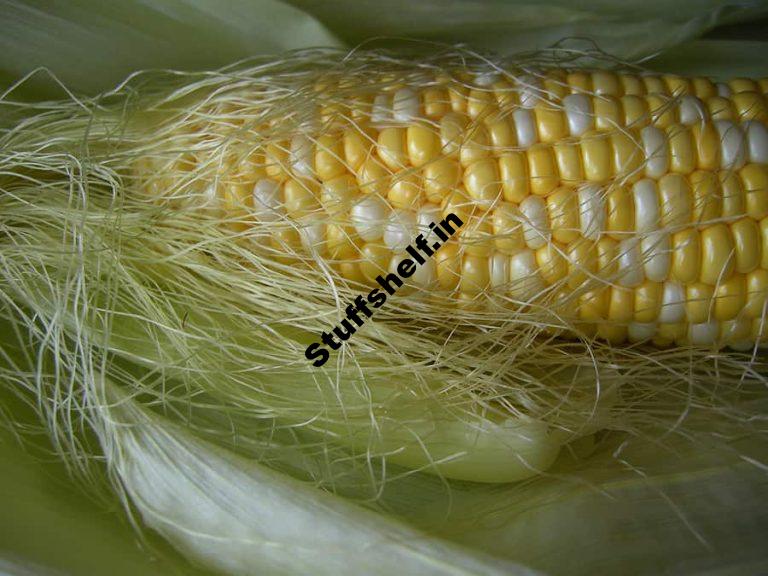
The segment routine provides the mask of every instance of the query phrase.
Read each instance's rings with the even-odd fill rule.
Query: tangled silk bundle
[[[722,511],[660,482],[658,474],[698,483],[698,495],[739,488],[742,499],[726,509],[748,511],[764,486],[764,456],[766,369],[759,347],[765,321],[768,195],[765,81],[735,80],[729,83],[649,75],[633,70],[583,72],[589,55],[560,52],[501,62],[454,50],[413,62],[382,53],[310,51],[206,73],[142,73],[95,99],[17,106],[7,98],[0,156],[3,382],[38,412],[59,453],[76,472],[96,482],[105,469],[126,505],[196,560],[232,573],[526,573],[528,568],[575,573],[546,536],[546,509],[580,489],[603,503],[561,519],[574,553],[580,553],[580,523],[594,510],[597,526],[607,501],[632,517],[653,505],[635,506],[638,493],[658,498],[654,514],[672,522],[651,553],[642,538],[585,553],[595,565],[618,566],[635,555],[657,562],[695,558],[705,551],[726,562],[749,561],[765,528],[722,536]],[[344,320],[346,306],[396,268],[408,244],[450,212],[465,225],[319,368],[306,359],[306,347]],[[526,516],[540,532],[525,533],[513,523]]]

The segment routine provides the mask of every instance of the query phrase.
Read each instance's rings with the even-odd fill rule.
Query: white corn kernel
[[[645,277],[649,280],[656,282],[663,282],[668,276],[671,263],[671,240],[669,232],[663,231],[657,231],[649,233],[641,239],[641,249],[643,265]]]
[[[619,286],[627,287],[635,287],[641,285],[644,279],[643,267],[640,258],[639,242],[637,238],[632,237],[622,240],[619,244],[618,251],[619,249],[617,265],[620,275],[618,279]]]
[[[660,221],[660,210],[658,194],[655,182],[649,179],[644,179],[637,182],[633,185],[632,192],[634,202],[635,226],[637,232],[649,232],[657,229]]]
[[[550,241],[551,237],[551,230],[547,218],[547,210],[545,200],[539,196],[528,196],[520,203],[519,208],[523,218],[523,233],[524,239],[528,247],[533,250],[540,248]]]
[[[751,120],[743,124],[747,137],[749,162],[754,163],[768,163],[768,127],[763,123],[757,120]]]
[[[702,323],[689,325],[689,340],[693,345],[702,346],[708,346],[713,344],[717,341],[719,334],[719,323],[716,321]]]
[[[746,163],[747,150],[746,150],[744,134],[739,126],[733,122],[728,120],[716,120],[715,125],[720,138],[721,156],[721,166],[723,169],[730,170],[740,169]]]
[[[489,268],[490,284],[494,291],[501,292],[505,291],[509,283],[509,256],[500,252],[495,252],[489,260]]]
[[[665,282],[663,287],[662,302],[659,318],[659,322],[664,323],[677,323],[685,321],[685,292],[681,284],[674,282]]]
[[[719,82],[715,84],[718,96],[725,98],[730,98],[732,95],[732,91],[730,87],[725,83],[721,83]]]
[[[605,227],[606,214],[601,190],[598,186],[590,185],[579,190],[578,194],[580,225],[581,233],[584,238],[594,240],[598,240]]]
[[[351,208],[350,215],[351,222],[360,237],[367,242],[375,241],[381,238],[390,212],[390,207],[379,195],[371,194],[364,197]]]
[[[535,256],[532,250],[524,250],[510,257],[509,262],[509,294],[515,299],[526,302],[535,297],[545,289],[544,281],[537,268]]]
[[[513,113],[513,118],[516,132],[518,147],[527,148],[536,143],[537,139],[537,132],[534,117],[530,109],[518,108]]]
[[[679,112],[680,114],[680,122],[685,125],[691,125],[705,121],[707,120],[708,115],[705,107],[701,100],[695,96],[689,95],[685,95],[680,98]]]
[[[314,176],[313,153],[314,145],[311,139],[302,133],[293,137],[290,144],[290,165],[293,173],[298,177],[312,178]]]
[[[669,171],[669,147],[667,139],[663,131],[655,126],[646,126],[641,131],[641,136],[642,144],[646,160],[645,169],[646,175],[651,178],[658,179]]]
[[[419,95],[411,88],[406,87],[400,89],[395,92],[392,105],[394,120],[398,122],[410,122],[419,117],[420,107]]]
[[[280,219],[284,208],[281,201],[280,187],[279,183],[274,180],[267,178],[262,178],[255,183],[252,194],[253,199],[254,213],[258,220],[265,222],[275,221]]]
[[[627,330],[628,329],[627,333],[629,341],[633,343],[649,340],[656,334],[656,323],[644,323],[632,322],[628,324]]]
[[[392,120],[392,112],[390,104],[390,100],[391,96],[387,93],[380,93],[375,96],[372,107],[371,118],[371,122],[375,124],[384,123]]]
[[[416,228],[416,218],[414,213],[407,210],[397,209],[392,212],[384,228],[383,238],[386,246],[395,252],[403,252],[411,242]]]
[[[583,94],[571,94],[562,99],[568,123],[570,134],[573,136],[581,136],[592,128],[593,122],[593,116],[590,98]]]

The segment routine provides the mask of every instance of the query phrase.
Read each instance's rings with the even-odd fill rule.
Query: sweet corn
[[[709,79],[572,71],[472,85],[471,73],[461,73],[462,83],[443,75],[426,88],[402,84],[392,90],[364,91],[349,100],[349,112],[334,116],[333,107],[324,107],[324,131],[298,127],[289,137],[264,144],[255,151],[252,169],[239,173],[237,182],[218,187],[219,207],[229,215],[242,215],[240,229],[258,223],[292,223],[306,252],[327,260],[349,282],[373,283],[418,234],[429,235],[428,225],[453,212],[464,222],[464,230],[438,250],[414,287],[454,295],[456,302],[468,302],[489,294],[506,297],[510,306],[555,303],[564,291],[578,292],[577,304],[569,303],[572,321],[593,324],[593,333],[613,343],[650,340],[661,345],[684,342],[700,345],[722,345],[762,337],[752,323],[764,317],[768,290],[768,104],[756,81],[735,79],[721,90]],[[143,177],[145,191],[162,196],[159,176]],[[223,170],[233,179],[237,168],[233,163]],[[286,248],[297,244],[283,239],[272,243]]]

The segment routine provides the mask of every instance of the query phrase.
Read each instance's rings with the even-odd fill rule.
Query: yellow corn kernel
[[[466,167],[463,178],[464,185],[471,198],[479,205],[486,208],[490,207],[494,201],[497,201],[501,195],[501,183],[499,175],[498,165],[495,159],[490,157],[486,157],[475,162]]]
[[[737,317],[744,307],[746,303],[746,284],[744,275],[740,274],[735,274],[729,279],[718,284],[715,290],[714,299],[714,318],[719,321],[731,320]]]
[[[624,125],[628,127],[642,122],[647,118],[649,113],[647,103],[644,97],[637,95],[626,95],[621,98],[621,105],[624,111]]]
[[[424,200],[424,196],[423,183],[419,174],[411,172],[412,173],[400,174],[390,187],[387,194],[387,198],[392,206],[396,208],[413,210],[421,204]]]
[[[477,124],[469,127],[465,135],[466,137],[460,148],[459,156],[461,165],[465,167],[476,161],[486,157],[491,156],[491,147],[490,136],[486,127],[484,124]]]
[[[768,269],[768,217],[760,220],[759,224],[761,236],[761,268]]]
[[[570,93],[568,84],[567,83],[567,74],[565,70],[561,69],[551,69],[546,71],[543,77],[543,81],[545,89],[552,92],[554,96],[561,98]]]
[[[462,187],[458,187],[449,192],[443,200],[441,204],[441,213],[445,217],[452,213],[459,217],[462,222],[467,222],[471,216],[477,212],[477,207],[466,192]]]
[[[569,85],[572,93],[588,93],[592,92],[592,86],[591,77],[587,72],[576,71],[567,74],[566,79],[567,84]]]
[[[688,78],[672,75],[664,75],[663,79],[670,94],[676,97],[681,95],[692,94],[693,90],[690,82]]]
[[[307,179],[300,180],[290,179],[285,182],[283,190],[284,196],[284,204],[286,211],[290,216],[295,217],[301,216],[318,210],[320,206],[319,199],[320,196],[319,185],[316,181]]]
[[[694,77],[691,81],[694,95],[703,101],[708,99],[717,95],[717,91],[715,85],[709,78],[703,77]]]
[[[746,214],[746,197],[741,180],[738,175],[730,171],[722,171],[718,173],[722,197],[722,216],[726,218],[740,217]]]
[[[607,220],[606,228],[609,235],[618,240],[621,240],[627,237],[628,233],[633,232],[635,228],[635,212],[634,198],[631,189],[623,186],[613,186],[609,190],[606,196]]]
[[[752,321],[748,318],[741,316],[735,319],[721,322],[720,338],[720,342],[726,344],[733,346],[739,346],[740,349],[745,346],[751,348],[753,344],[750,340],[750,336],[752,325]]]
[[[711,320],[713,311],[713,305],[714,287],[706,284],[698,283],[692,283],[685,286],[686,293],[685,304],[687,321],[692,324],[704,323]]]
[[[375,143],[376,137],[357,129],[349,129],[344,132],[343,138],[344,158],[348,167],[354,171],[358,171],[364,161],[370,157],[372,149]]]
[[[612,152],[610,144],[610,139],[605,135],[592,133],[585,135],[581,141],[581,149],[585,178],[591,182],[603,182],[608,180],[612,175]]]
[[[494,112],[497,108],[493,92],[488,90],[471,89],[468,94],[467,99],[467,113],[471,119],[475,119],[482,118]]]
[[[681,345],[687,336],[688,327],[687,323],[680,322],[676,323],[662,323],[658,324],[655,335],[652,341],[655,346],[664,347],[668,347],[674,345],[674,344]]]
[[[330,214],[337,214],[346,211],[355,198],[359,196],[360,192],[356,181],[351,175],[346,174],[323,183],[321,190],[320,201],[324,209]]]
[[[461,171],[457,161],[448,157],[442,157],[424,166],[423,175],[425,191],[427,198],[430,202],[439,204],[452,189],[454,189],[459,182],[461,177]]]
[[[578,239],[580,235],[580,227],[579,206],[577,196],[574,190],[569,188],[562,187],[557,189],[546,198],[548,212],[553,240],[567,244]]]
[[[718,96],[714,96],[705,101],[709,110],[711,119],[713,120],[736,120],[736,115],[730,100],[726,98]]]
[[[335,260],[350,260],[356,257],[359,252],[357,241],[358,237],[353,227],[336,224],[328,224],[326,230],[326,248],[329,256]]]
[[[728,81],[728,85],[734,94],[745,92],[757,91],[759,88],[757,84],[754,80],[747,78],[739,77],[741,78],[733,78]]]
[[[519,203],[529,195],[529,182],[527,164],[527,158],[523,152],[510,152],[503,155],[498,159],[499,171],[504,197],[507,201]]]
[[[488,132],[491,146],[496,153],[505,152],[509,149],[515,147],[517,143],[516,138],[516,134],[513,126],[508,117],[500,115],[493,115],[486,120],[486,128]]]
[[[619,78],[622,88],[623,95],[641,96],[645,94],[645,87],[640,77],[633,74],[620,74]]]
[[[492,86],[494,96],[499,107],[503,109],[507,109],[512,108],[519,104],[517,92],[513,86],[504,78],[493,83]]]
[[[492,217],[492,225],[493,233],[495,237],[494,242],[496,248],[501,251],[508,254],[513,254],[522,250],[526,247],[523,234],[523,228],[521,222],[522,217],[518,208],[514,205],[506,203],[501,203],[494,211]]]
[[[620,100],[613,96],[606,95],[602,96],[597,96],[592,99],[594,115],[595,115],[595,129],[598,131],[610,131],[622,126],[624,118]]]
[[[762,92],[764,94],[768,93],[768,78],[762,78],[757,80],[758,85],[759,89],[758,91]]]
[[[735,251],[735,268],[736,272],[744,274],[752,271],[759,265],[761,260],[760,231],[757,221],[749,217],[735,221],[730,226],[734,241]]]
[[[348,261],[342,261],[337,263],[338,269],[342,277],[349,282],[365,284],[367,280],[360,269],[360,265],[358,262]]]
[[[733,237],[728,226],[724,224],[716,224],[701,230],[701,253],[702,257],[700,279],[703,284],[714,285],[730,279],[735,265]]]
[[[551,147],[546,145],[535,145],[527,150],[526,154],[528,162],[528,171],[530,182],[530,188],[532,193],[540,195],[545,195],[552,191],[559,183],[559,176],[555,164],[554,154]]]
[[[592,78],[593,93],[600,95],[621,96],[623,91],[619,79],[615,74],[605,71],[596,71],[591,74]]]
[[[377,152],[379,157],[384,164],[393,171],[397,171],[406,167],[408,159],[406,140],[406,129],[397,127],[385,128],[379,132],[377,144]]]
[[[713,173],[708,171],[696,171],[690,175],[689,179],[691,186],[693,201],[693,206],[692,221],[699,224],[709,222],[721,217],[722,211],[723,201],[718,177]]]
[[[282,227],[282,226],[271,233],[270,243],[272,247],[281,252],[285,256],[287,261],[291,260],[291,255],[296,253],[301,250],[302,244],[298,230],[289,226]],[[314,248],[320,256],[325,256],[325,248],[321,245]]]
[[[425,117],[435,120],[440,118],[451,111],[450,100],[447,91],[443,88],[433,87],[422,90],[422,107]]]
[[[677,108],[668,98],[659,94],[650,93],[645,97],[652,120],[655,125],[660,128],[666,128],[677,122],[676,114]]]
[[[440,121],[440,137],[443,154],[454,154],[458,152],[464,140],[466,131],[469,124],[469,120],[465,115],[452,112],[443,116]]]
[[[320,180],[327,181],[342,175],[346,172],[346,167],[344,163],[343,138],[338,134],[323,134],[316,139],[314,156],[315,172]]]
[[[670,171],[682,174],[688,174],[694,171],[697,166],[697,160],[695,152],[693,137],[690,130],[685,126],[678,124],[672,124],[666,130],[669,144],[670,156]]]
[[[467,109],[467,100],[469,89],[459,83],[453,82],[448,89],[449,98],[452,111],[458,113],[466,113]]]
[[[386,274],[392,257],[392,251],[382,245],[369,243],[364,245],[361,251],[359,266],[360,272],[367,281],[374,284],[377,276]]]
[[[568,264],[563,254],[564,248],[553,242],[549,242],[535,251],[536,261],[539,271],[545,282],[549,285],[555,284],[567,276],[568,272]]]
[[[484,216],[472,216],[460,229],[458,235],[458,241],[466,254],[488,258],[492,252],[493,246],[493,234],[491,218]]]
[[[650,94],[666,94],[668,91],[666,84],[661,77],[648,75],[645,75],[641,77],[647,93]]]
[[[737,118],[742,122],[749,120],[758,120],[762,122],[768,122],[768,110],[766,106],[765,100],[760,93],[752,91],[744,91],[746,92],[735,93],[732,95],[731,100],[737,114]]]
[[[627,323],[632,321],[634,317],[635,295],[634,296],[635,289],[622,287],[614,285],[610,288],[608,312],[608,319],[614,322],[623,323]]]
[[[265,151],[266,161],[265,171],[269,177],[279,181],[285,180],[288,176],[288,164],[289,146],[287,142],[276,142],[267,144]]]
[[[691,132],[693,137],[696,159],[696,165],[699,170],[715,170],[719,168],[720,164],[720,137],[713,123],[709,122],[697,122],[691,126]]]
[[[580,239],[569,244],[565,249],[569,265],[568,284],[570,288],[575,289],[579,287],[590,280],[596,271],[597,267],[597,255],[593,242]]]
[[[748,215],[756,221],[768,216],[768,165],[752,163],[746,165],[740,172],[741,179],[746,198],[746,210]]]
[[[700,275],[701,257],[700,234],[695,228],[688,228],[672,235],[672,257],[670,273],[672,279],[684,285],[690,283],[697,281]]]
[[[634,322],[645,323],[655,322],[658,318],[662,302],[663,284],[659,282],[646,281],[635,289],[635,297]]]
[[[589,322],[598,322],[605,319],[609,313],[610,297],[610,290],[606,288],[598,288],[598,289],[587,292],[580,297],[579,308],[579,318],[584,321]]]
[[[365,194],[377,194],[384,197],[390,186],[390,179],[391,173],[378,159],[371,156],[365,160],[359,169],[357,179],[361,192]]]
[[[439,287],[445,291],[453,291],[458,287],[461,276],[462,268],[462,262],[461,253],[457,244],[449,242],[442,246],[435,254],[436,273]]]
[[[553,145],[553,151],[561,181],[565,184],[571,184],[575,185],[582,182],[584,179],[580,149],[577,143],[569,140],[560,140]]]
[[[597,334],[599,338],[613,345],[619,345],[623,343],[627,340],[627,327],[604,322],[597,325]]]
[[[768,337],[768,319],[762,318],[757,318],[752,321],[752,327],[750,335],[752,341],[760,343],[761,342],[765,342]]]
[[[768,302],[768,270],[759,268],[746,275],[746,302],[744,310],[744,314],[751,318],[763,318],[766,313],[766,302]]]
[[[423,125],[412,125],[407,128],[406,137],[408,155],[411,165],[417,167],[421,167],[438,157],[441,152],[441,145],[439,136],[431,126]]]
[[[690,222],[692,215],[692,205],[690,188],[687,179],[678,174],[667,174],[660,179],[658,183],[659,201],[661,212],[661,219],[663,227],[679,227]]]
[[[610,134],[610,142],[612,151],[613,165],[613,173],[618,177],[629,176],[628,181],[632,182],[642,177],[642,170],[645,159],[642,146],[638,141],[636,136],[630,132],[620,131],[616,130]]]
[[[616,275],[618,271],[618,241],[608,237],[603,237],[597,243],[597,272],[600,277],[611,281]]]
[[[568,135],[567,125],[565,115],[562,110],[552,107],[552,105],[544,101],[539,101],[534,108],[536,123],[540,140],[545,143],[550,143],[558,141]]]

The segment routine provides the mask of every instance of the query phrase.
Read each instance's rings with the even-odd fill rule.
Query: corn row
[[[284,252],[301,251],[326,260],[346,281],[372,284],[378,275],[393,270],[417,233],[429,234],[427,226],[453,212],[465,223],[460,232],[411,278],[411,288],[454,295],[458,303],[475,304],[485,295],[500,295],[512,306],[568,301],[567,309],[585,332],[615,343],[653,339],[656,344],[749,346],[763,338],[768,278],[768,80],[735,79],[723,84],[697,78],[556,70],[513,77],[498,73],[437,75],[431,81],[410,83],[379,77],[386,87],[362,88],[347,100],[328,102],[317,96],[318,122],[251,146],[247,158],[225,163],[210,188],[227,215],[241,218],[238,227],[250,227],[249,220],[291,224],[275,228],[271,245]],[[142,166],[143,185],[155,196],[167,194],[168,179],[154,177],[162,168]],[[331,79],[314,85],[315,94],[334,93],[344,82]],[[279,121],[258,127],[263,133],[279,134]],[[205,162],[194,154],[185,170]]]

